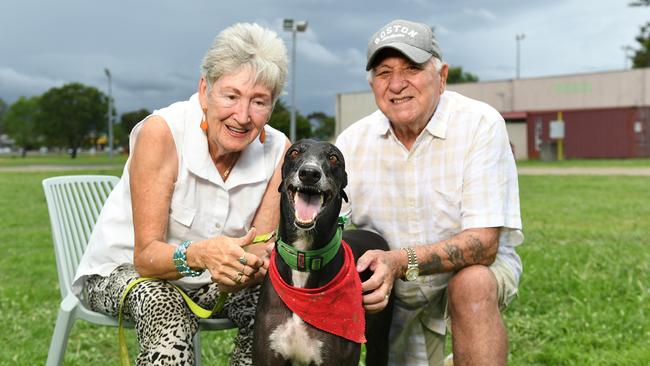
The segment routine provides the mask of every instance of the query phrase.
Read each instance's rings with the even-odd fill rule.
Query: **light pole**
[[[109,96],[108,101],[108,138],[109,160],[112,160],[113,154],[113,134],[112,111],[112,79],[110,71],[108,68],[105,68],[105,73],[108,78],[108,92]]]
[[[634,51],[634,48],[628,45],[625,45],[621,47],[624,53],[624,70],[628,69],[628,60],[629,60],[633,57],[629,54]]]
[[[291,91],[291,100],[292,98],[290,116],[290,140],[295,143],[296,137],[296,100],[295,102],[296,93],[296,33],[305,31],[307,27],[307,21],[295,21],[290,18],[285,18],[283,21],[283,30],[292,32],[292,57],[291,62],[292,66],[291,77],[292,82]]]
[[[516,34],[516,47],[517,45],[516,54],[516,79],[520,79],[520,42],[525,38],[525,34],[521,33],[522,34]]]

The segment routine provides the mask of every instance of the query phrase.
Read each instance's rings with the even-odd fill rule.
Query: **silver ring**
[[[240,284],[243,276],[245,274],[242,272],[238,272],[237,278],[235,280],[236,283]]]
[[[246,266],[247,264],[247,259],[245,257],[245,252],[239,259],[238,257],[238,262],[243,265]]]

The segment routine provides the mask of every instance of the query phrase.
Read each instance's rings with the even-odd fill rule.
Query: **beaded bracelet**
[[[187,249],[192,242],[190,241],[184,241],[179,245],[177,246],[173,254],[173,262],[176,267],[177,271],[183,276],[196,277],[200,276],[205,270],[203,269],[199,271],[193,270],[188,266],[187,261],[186,253]]]

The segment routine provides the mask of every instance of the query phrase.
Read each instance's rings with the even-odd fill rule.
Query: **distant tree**
[[[38,119],[39,128],[50,145],[69,148],[71,152],[71,158],[75,158],[80,147],[88,144],[91,136],[95,136],[102,132],[106,131],[107,119],[108,97],[94,87],[86,86],[80,83],[70,83],[58,88],[52,88],[42,95],[39,102],[41,112]]]
[[[269,125],[283,132],[288,137],[290,137],[290,110],[287,108],[282,100],[278,100],[270,119]],[[310,137],[311,135],[311,127],[307,118],[296,112],[296,136],[297,140]]]
[[[335,118],[326,114],[322,112],[315,112],[308,115],[307,117],[311,124],[312,128],[312,132],[311,136],[316,139],[324,141],[328,141],[334,136],[335,130]]]
[[[639,43],[639,48],[635,50],[635,54],[632,56],[633,68],[637,68],[650,67],[650,22],[640,27],[640,34],[634,39]],[[650,6],[650,0],[638,0],[628,4],[631,6]]]
[[[25,157],[27,151],[37,146],[43,139],[38,129],[37,122],[39,114],[39,97],[35,96],[30,98],[21,97],[8,108],[4,116],[4,127],[6,132],[15,142],[15,144],[21,148],[21,156]]]
[[[638,43],[640,47],[636,49],[634,54],[632,57],[632,68],[639,68],[650,67],[650,22],[640,28],[640,33],[635,39]]]
[[[7,105],[5,101],[1,98],[0,99],[0,135],[4,133],[3,118],[4,114],[5,114],[7,109]]]
[[[479,80],[477,76],[472,74],[468,72],[464,72],[462,67],[449,67],[448,75],[447,79],[447,83],[451,84],[455,84],[472,82],[476,82]]]
[[[116,145],[120,145],[128,152],[129,136],[131,131],[135,125],[152,113],[148,110],[143,108],[139,110],[128,112],[123,113],[121,116],[120,123],[114,126],[114,137],[116,141]]]

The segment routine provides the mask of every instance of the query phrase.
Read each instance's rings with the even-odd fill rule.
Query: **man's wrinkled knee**
[[[448,302],[450,313],[452,317],[465,314],[474,314],[485,311],[489,311],[498,309],[497,283],[495,276],[488,267],[481,265],[474,265],[465,268],[457,272],[451,279],[448,285]]]

